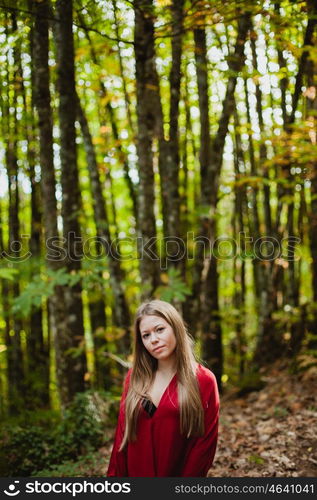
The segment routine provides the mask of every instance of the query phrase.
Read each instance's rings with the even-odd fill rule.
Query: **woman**
[[[196,362],[193,352],[193,343],[186,330],[183,320],[175,308],[167,302],[154,300],[141,305],[136,313],[133,364],[125,379],[114,443],[109,465],[107,476],[128,477],[205,477],[212,464],[216,449],[218,431],[219,401],[216,379],[212,372]]]

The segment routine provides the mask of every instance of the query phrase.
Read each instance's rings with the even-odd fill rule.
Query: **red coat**
[[[214,374],[202,365],[198,365],[197,374],[203,407],[205,412],[205,434],[201,437],[187,438],[180,433],[180,423],[177,390],[177,373],[173,378],[163,394],[154,415],[151,417],[141,405],[137,426],[137,440],[128,444],[122,452],[118,451],[124,432],[124,404],[129,385],[131,370],[127,374],[124,385],[124,389],[120,405],[119,417],[112,452],[106,477],[205,477],[212,464],[216,449],[218,432],[219,406],[219,397],[216,380]]]

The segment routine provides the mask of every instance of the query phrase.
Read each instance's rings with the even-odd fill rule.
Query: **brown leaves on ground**
[[[288,368],[283,368],[279,365],[275,365],[266,371],[262,378],[266,384],[262,390],[252,392],[242,398],[237,393],[224,395],[221,401],[221,411],[218,446],[213,466],[209,472],[209,476],[218,477],[259,477],[263,476],[294,477],[317,477],[317,377],[314,372],[309,376],[305,373],[298,375],[291,374]]]

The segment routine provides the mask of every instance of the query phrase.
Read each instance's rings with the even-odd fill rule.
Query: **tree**
[[[137,113],[137,147],[139,180],[138,203],[138,247],[140,263],[140,271],[144,296],[151,296],[159,282],[159,258],[156,252],[156,231],[154,211],[155,200],[154,189],[153,154],[152,149],[154,135],[158,135],[157,125],[158,121],[157,114],[161,115],[158,79],[155,64],[153,13],[153,7],[152,0],[134,0],[135,19],[134,44],[136,67]]]

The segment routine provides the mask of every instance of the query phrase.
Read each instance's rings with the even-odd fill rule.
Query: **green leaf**
[[[186,295],[188,295],[192,292],[182,280],[180,270],[176,269],[175,267],[171,267],[167,273],[167,283],[157,288],[155,295],[162,300],[169,302],[173,301],[175,299],[182,302],[186,299]]]
[[[11,281],[13,281],[15,276],[18,272],[18,270],[17,269],[7,268],[0,268],[0,278],[3,279],[7,279]]]
[[[12,309],[14,314],[21,314],[21,316],[26,317],[30,314],[32,307],[39,308],[44,300],[53,295],[55,286],[73,286],[78,283],[81,278],[80,273],[73,274],[68,272],[64,267],[56,271],[48,270],[46,275],[35,275],[32,280],[25,288],[19,296],[14,299]]]

